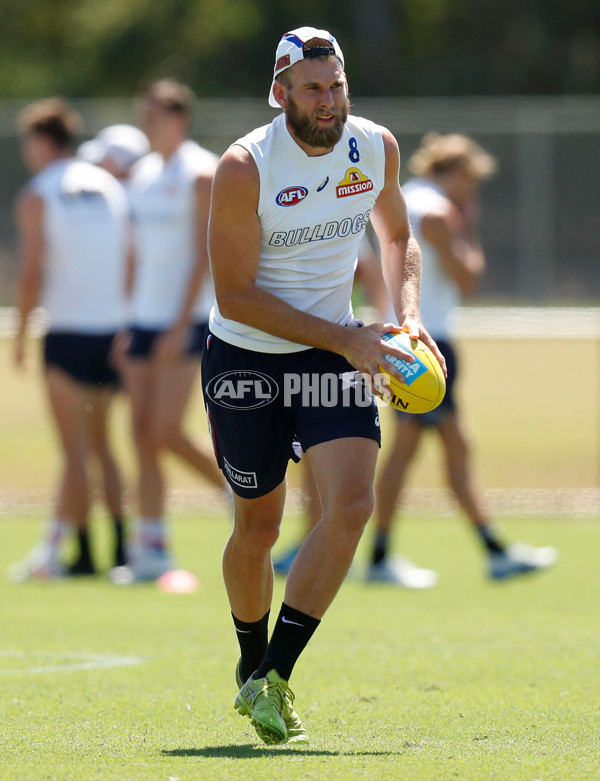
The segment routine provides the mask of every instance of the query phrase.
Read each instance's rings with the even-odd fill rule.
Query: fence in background
[[[406,162],[425,132],[466,132],[497,157],[500,168],[498,175],[484,187],[482,198],[483,207],[482,238],[490,262],[478,296],[479,300],[502,301],[594,303],[600,296],[600,186],[600,97],[561,97],[377,99],[354,98],[354,111],[389,127],[399,140],[403,160],[402,177],[407,177]],[[16,119],[23,103],[0,101],[0,304],[11,303],[15,277],[15,236],[12,216],[14,197],[27,178],[19,157],[18,141],[15,133]],[[269,122],[275,114],[264,99],[201,100],[191,134],[215,152],[222,153],[231,142],[251,128]],[[132,102],[124,99],[74,101],[84,118],[88,136],[109,124],[135,121]]]
[[[456,338],[508,339],[513,338],[521,339],[578,338],[600,340],[600,307],[459,307],[451,314],[451,329]],[[0,307],[0,338],[12,337],[15,332],[17,321],[16,309],[12,307]],[[39,337],[43,331],[45,323],[44,311],[39,307],[31,315],[29,331],[32,336]],[[368,307],[357,309],[357,315],[367,322],[375,322],[379,319],[376,311]]]

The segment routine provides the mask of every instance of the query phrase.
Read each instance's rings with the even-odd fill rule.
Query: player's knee
[[[374,509],[374,500],[373,491],[364,494],[361,498],[355,501],[349,514],[351,525],[358,530],[362,530],[368,521],[372,514]]]
[[[266,550],[271,550],[277,541],[279,534],[279,528],[276,526],[258,526],[251,529],[252,540],[255,548]]]
[[[343,497],[334,503],[330,515],[332,521],[338,524],[339,528],[351,534],[360,534],[371,516],[374,508],[374,497],[372,491],[365,491],[358,496],[348,497]]]
[[[236,516],[235,529],[235,533],[242,545],[250,550],[263,551],[270,550],[275,544],[279,535],[279,524],[278,520],[261,517],[249,516],[242,519]]]

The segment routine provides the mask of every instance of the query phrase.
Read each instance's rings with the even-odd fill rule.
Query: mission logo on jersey
[[[336,192],[338,198],[359,194],[373,189],[373,182],[357,168],[353,167],[348,169],[343,180],[337,185]]]

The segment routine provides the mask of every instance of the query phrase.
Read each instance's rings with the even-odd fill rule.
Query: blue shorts
[[[245,498],[258,498],[272,491],[284,480],[289,460],[299,461],[301,453],[314,445],[339,438],[358,437],[373,439],[380,445],[379,417],[374,401],[365,389],[354,368],[339,354],[314,348],[294,353],[280,354],[257,352],[233,346],[209,334],[202,361],[202,381],[209,426],[217,461],[234,492]]]
[[[94,386],[119,386],[119,376],[110,359],[111,348],[115,333],[96,335],[74,332],[49,331],[43,341],[43,357],[45,366],[59,368],[77,382],[82,384]]]
[[[128,356],[132,358],[142,359],[147,358],[152,355],[155,343],[158,337],[164,333],[166,329],[150,329],[136,326],[132,326],[129,331],[131,339],[128,349]],[[201,356],[204,345],[204,341],[208,323],[204,322],[190,326],[185,349],[186,357]]]
[[[427,427],[433,427],[438,426],[444,416],[455,413],[456,409],[456,405],[454,395],[454,387],[457,374],[457,360],[456,353],[451,343],[442,339],[436,339],[434,338],[438,347],[445,359],[447,368],[446,391],[444,398],[438,407],[430,412],[419,414],[412,414],[396,410],[396,414],[400,416],[404,419],[410,419],[420,425]]]

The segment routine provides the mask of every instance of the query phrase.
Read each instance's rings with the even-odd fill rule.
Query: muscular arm
[[[365,291],[367,303],[375,309],[379,317],[383,320],[386,316],[389,309],[389,297],[387,288],[383,278],[380,260],[369,241],[365,237],[359,248],[358,262],[355,274],[355,280]]]
[[[469,295],[473,293],[479,279],[485,268],[485,258],[480,245],[473,231],[466,231],[462,225],[463,219],[456,207],[450,206],[447,210],[426,214],[421,221],[421,232],[424,240],[433,246],[436,251],[439,261],[448,277],[454,281],[462,295]]]
[[[38,304],[43,281],[43,261],[45,250],[45,244],[43,232],[43,201],[41,197],[26,190],[17,201],[16,212],[16,219],[19,236],[19,273],[17,289],[17,307],[19,318],[16,337],[15,350],[15,362],[18,366],[22,366],[24,361],[24,347],[29,317],[31,313]]]
[[[407,329],[411,337],[420,339],[431,348],[443,369],[445,362],[435,343],[423,326],[420,316],[421,253],[418,244],[412,236],[405,201],[399,183],[399,173],[400,157],[397,142],[391,133],[386,130],[383,135],[386,162],[385,169],[385,184],[376,202],[371,219],[380,243],[383,275],[393,302],[399,325]]]
[[[405,201],[399,185],[399,152],[396,140],[389,131],[385,131],[383,136],[386,162],[385,173],[385,184],[376,202],[371,219],[380,243],[383,275],[390,293],[400,325],[420,319],[419,306],[421,271],[421,259],[420,250],[411,233]]]

